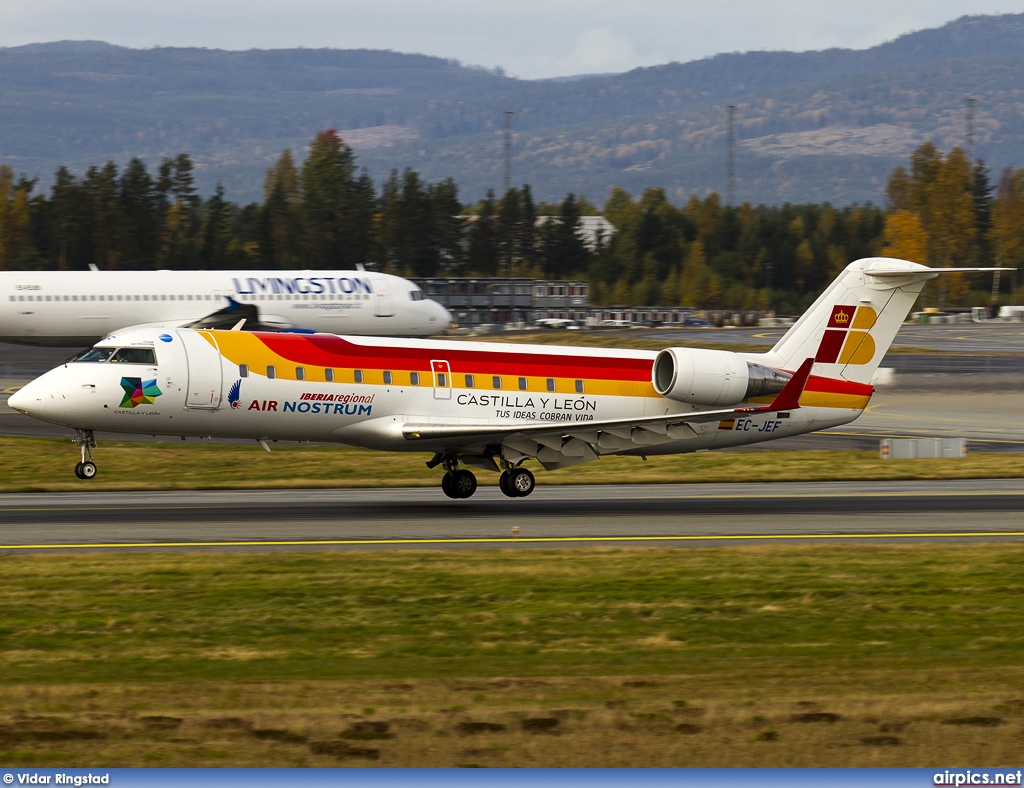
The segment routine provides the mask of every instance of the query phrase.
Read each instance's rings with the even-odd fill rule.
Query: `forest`
[[[886,206],[805,204],[726,206],[715,193],[676,206],[661,188],[650,188],[637,195],[615,188],[601,208],[571,193],[555,204],[536,202],[528,184],[463,205],[453,178],[430,184],[409,167],[376,185],[336,130],[317,133],[300,165],[286,149],[265,174],[262,202],[239,205],[228,200],[220,184],[208,198],[197,193],[194,164],[187,153],[162,159],[154,173],[137,157],[120,169],[113,161],[78,174],[59,167],[48,195],[37,191],[36,182],[0,165],[0,269],[83,269],[91,265],[110,270],[258,268],[348,268],[362,263],[405,276],[521,276],[588,279],[593,304],[686,306],[799,312],[849,261],[882,253],[934,266],[1003,265],[1016,270],[999,280],[994,295],[992,275],[955,277],[942,292],[929,293],[934,307],[1019,302],[1016,288],[1024,261],[1024,170],[1005,169],[995,180],[981,160],[972,162],[959,147],[944,153],[927,142],[888,177]],[[618,231],[588,246],[579,230],[580,216],[603,214]]]

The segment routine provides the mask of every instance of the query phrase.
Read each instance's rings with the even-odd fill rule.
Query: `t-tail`
[[[986,268],[951,268],[935,269],[901,259],[879,257],[860,259],[850,264],[762,359],[766,366],[794,371],[808,358],[814,358],[812,375],[863,384],[869,384],[875,372],[917,299],[926,281],[945,273],[994,271],[1006,269]]]

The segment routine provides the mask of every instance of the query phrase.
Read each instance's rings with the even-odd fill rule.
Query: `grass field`
[[[433,486],[440,484],[440,471],[425,469],[428,454],[399,454],[320,445],[275,445],[270,455],[255,445],[231,445],[189,442],[102,442],[96,454],[100,474],[89,482],[76,479],[72,473],[79,451],[67,441],[47,439],[0,438],[0,449],[6,465],[0,492],[35,491],[340,487]],[[646,462],[636,457],[607,457],[592,463],[547,473],[533,463],[540,484],[775,481],[779,479],[824,480],[979,478],[1024,477],[1024,455],[1017,453],[988,453],[947,460],[881,460],[875,451],[767,451],[752,452],[711,452],[650,458]],[[497,474],[479,472],[481,484],[496,484]]]
[[[250,765],[925,766],[1018,766],[1024,727],[1024,544],[780,547],[429,552],[354,552],[258,555],[148,554],[7,555],[0,558],[0,762],[10,766]]]

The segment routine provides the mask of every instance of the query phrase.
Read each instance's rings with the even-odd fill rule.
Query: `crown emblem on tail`
[[[839,311],[835,313],[834,319],[835,323],[844,325],[849,323],[850,318],[850,314],[845,311]]]

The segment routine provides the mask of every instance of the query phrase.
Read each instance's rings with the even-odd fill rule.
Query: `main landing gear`
[[[534,475],[528,469],[520,467],[513,467],[502,472],[499,478],[499,490],[508,497],[526,497],[532,493],[536,484]]]
[[[459,468],[457,455],[451,454],[438,454],[426,465],[431,468],[441,465],[446,469],[441,482],[442,491],[450,498],[463,499],[471,497],[477,490],[477,479],[473,473],[463,468]],[[504,495],[512,498],[529,496],[536,487],[535,477],[528,469],[517,466],[505,460],[501,460],[502,471],[499,480],[499,488]]]
[[[473,473],[464,469],[459,469],[452,471],[447,471],[443,477],[441,485],[443,491],[448,497],[456,499],[470,498],[476,491],[477,487],[477,479]]]
[[[86,480],[94,478],[97,472],[97,467],[93,460],[92,449],[96,447],[96,441],[92,430],[84,430],[78,429],[76,437],[72,439],[72,443],[81,447],[81,461],[76,464],[74,471],[76,476],[80,479]]]

